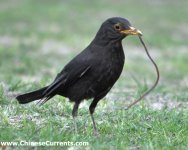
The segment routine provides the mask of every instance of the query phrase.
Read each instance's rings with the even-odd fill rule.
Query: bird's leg
[[[95,135],[98,135],[98,131],[97,130],[96,125],[93,114],[99,100],[100,99],[94,99],[91,104],[89,108],[90,113],[93,124],[94,132]]]
[[[77,116],[78,111],[79,103],[75,103],[73,108],[72,113],[74,125],[75,133],[78,133],[77,128],[76,118]]]

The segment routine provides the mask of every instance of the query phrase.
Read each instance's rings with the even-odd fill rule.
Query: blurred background
[[[80,0],[74,1],[52,0],[0,0],[0,79],[2,88],[10,92],[24,92],[50,83],[58,73],[70,59],[81,51],[91,42],[103,21],[110,17],[119,16],[129,19],[133,26],[142,31],[144,35],[143,38],[151,54],[154,58],[159,67],[161,74],[160,83],[152,96],[157,96],[163,99],[178,100],[187,100],[188,96],[186,91],[188,86],[188,50],[187,52],[188,44],[187,40],[188,38],[188,8],[188,1],[184,0],[177,1],[173,0],[160,0],[156,1],[146,0],[137,1],[127,0],[108,0],[96,1]],[[135,96],[155,81],[155,72],[153,67],[150,63],[138,38],[134,36],[130,36],[123,41],[123,45],[126,57],[126,64],[122,75],[119,81],[113,89],[109,98],[112,99],[116,98],[125,100],[126,96]],[[153,98],[157,101],[159,98]]]
[[[115,149],[125,149],[124,144],[133,147],[129,149],[161,149],[165,148],[175,149],[174,146],[179,145],[177,149],[186,148],[188,141],[187,118],[188,98],[188,22],[188,0],[141,0],[139,1],[133,0],[37,0],[0,0],[0,113],[0,141],[18,141],[22,140],[35,141],[77,141],[84,140],[90,142],[90,145],[95,145],[95,149],[108,148]],[[88,110],[90,102],[86,101],[82,103],[79,110],[78,125],[78,130],[80,134],[75,135],[71,117],[72,105],[65,98],[57,96],[41,107],[38,107],[33,103],[26,105],[19,105],[14,98],[15,94],[31,91],[51,83],[67,62],[84,49],[93,39],[100,26],[106,19],[115,16],[126,18],[131,22],[134,27],[142,31],[143,35],[143,39],[148,48],[151,55],[158,65],[161,75],[159,83],[155,90],[143,101],[128,111],[121,111],[154,83],[156,76],[154,68],[148,59],[143,47],[136,36],[130,36],[123,40],[123,45],[126,58],[123,72],[120,78],[111,91],[98,105],[95,114],[96,120],[101,137],[95,138],[92,133],[92,126]]]

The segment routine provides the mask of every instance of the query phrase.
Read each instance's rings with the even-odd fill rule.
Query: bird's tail
[[[46,87],[43,88],[38,90],[28,93],[17,96],[16,98],[20,104],[24,104],[37,100],[45,98],[44,91],[48,88]]]

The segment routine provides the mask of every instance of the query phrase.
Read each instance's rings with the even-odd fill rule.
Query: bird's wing
[[[54,91],[60,87],[60,86],[65,88],[73,84],[74,83],[83,76],[90,70],[91,66],[89,62],[84,60],[85,61],[77,59],[73,59],[70,63],[66,65],[64,69],[58,74],[56,78],[51,85],[48,86],[48,87],[43,93],[45,96],[46,97],[53,93]]]

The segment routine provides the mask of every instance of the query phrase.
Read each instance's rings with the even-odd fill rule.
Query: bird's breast
[[[98,64],[96,69],[99,74],[98,73],[98,77],[97,81],[100,82],[102,83],[100,84],[105,84],[105,82],[113,85],[119,77],[123,69],[125,57],[124,58],[124,53],[122,48],[120,47],[116,49],[117,48],[110,47],[108,50],[107,48],[105,52],[101,54],[100,58],[102,59],[100,61],[99,59],[99,64]]]
[[[113,52],[109,57],[109,62],[107,64],[107,72],[109,75],[110,76],[115,77],[113,78],[118,78],[120,75],[122,71],[124,64],[124,55],[123,51],[119,51],[117,52]]]

